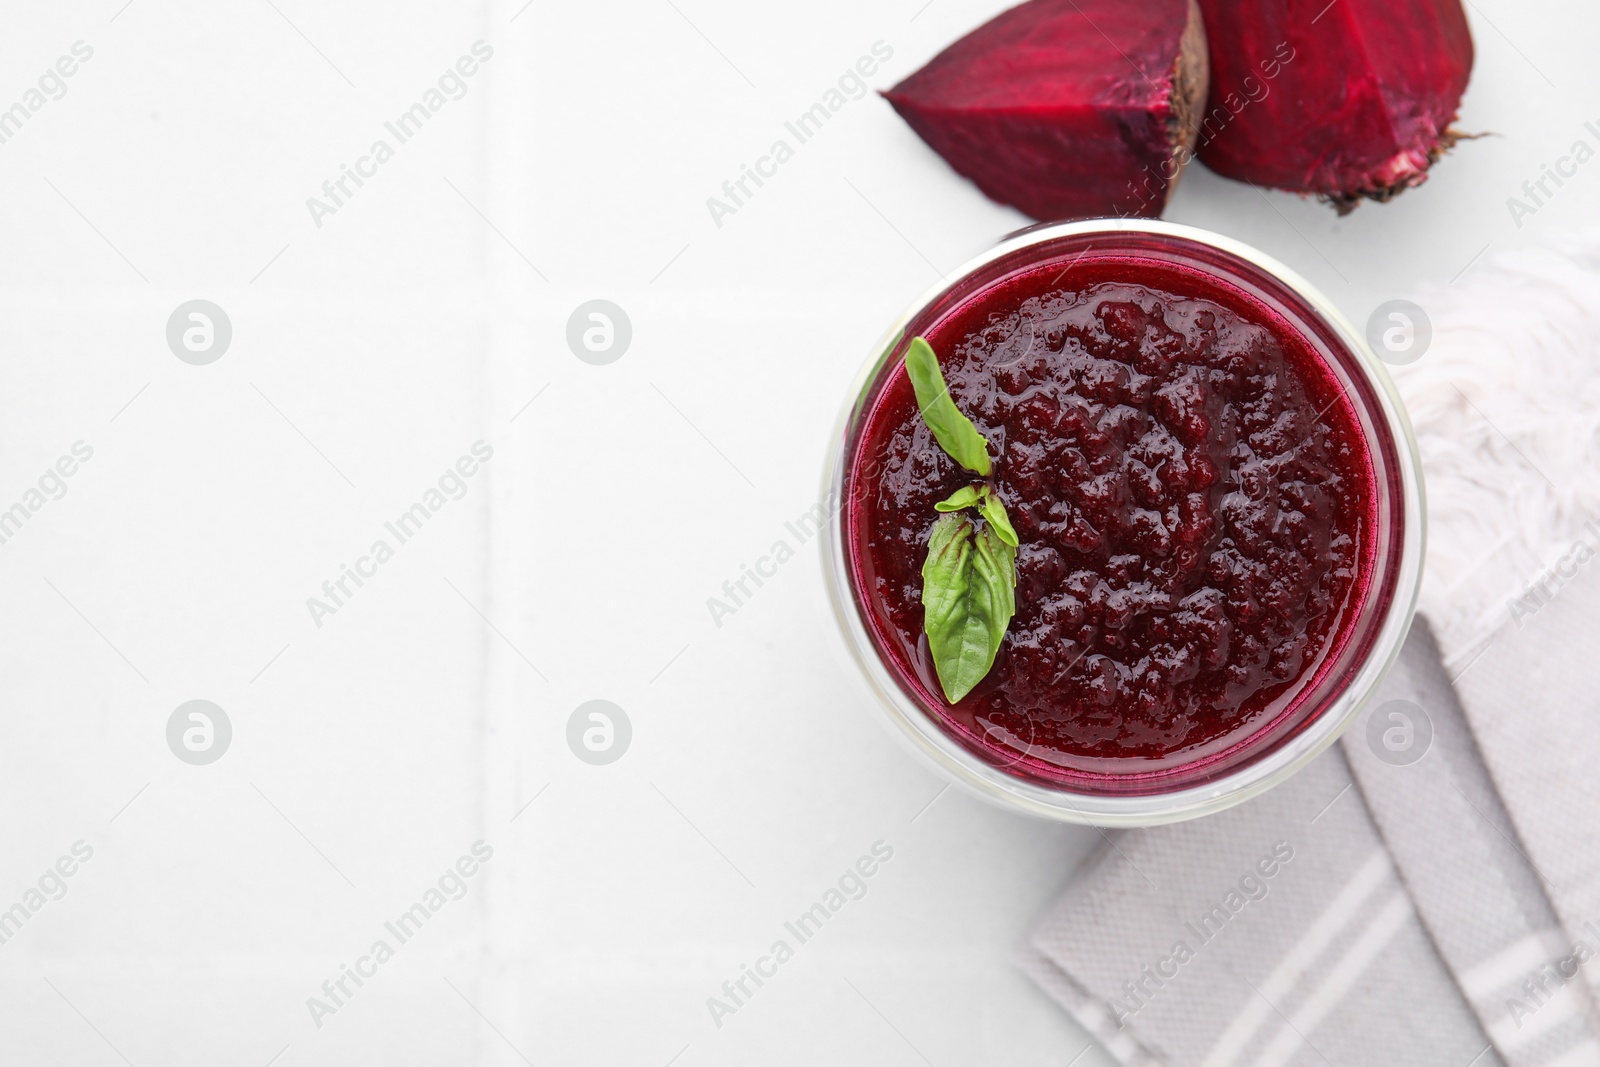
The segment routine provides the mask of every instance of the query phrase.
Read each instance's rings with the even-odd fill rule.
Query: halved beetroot
[[[1211,92],[1200,130],[1198,155],[1217,173],[1262,185],[1324,196],[1345,214],[1364,198],[1383,201],[1426,180],[1428,168],[1463,135],[1451,129],[1473,62],[1473,46],[1460,0],[1200,0],[1210,44]]]
[[[1190,154],[1207,88],[1206,35],[1195,0],[1032,0],[1002,14],[955,43],[884,96],[930,146],[992,198],[1042,220],[1118,215],[1159,216]]]

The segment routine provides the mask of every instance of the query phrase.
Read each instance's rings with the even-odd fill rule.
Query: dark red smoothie
[[[1255,292],[1180,261],[1093,254],[1013,271],[914,327],[937,352],[952,398],[991,444],[995,487],[1018,533],[1016,612],[991,672],[955,707],[942,698],[923,631],[922,575],[935,503],[976,480],[942,452],[921,418],[899,355],[872,396],[846,474],[845,539],[856,600],[880,653],[915,701],[968,749],[1026,779],[1069,785],[1086,777],[1157,778],[1177,767],[1237,756],[1255,737],[1289,728],[1339,659],[1374,574],[1378,488],[1363,427],[1343,381],[1302,328]]]

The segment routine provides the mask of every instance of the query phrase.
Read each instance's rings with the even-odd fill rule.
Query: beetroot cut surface
[[[1033,0],[1003,13],[954,44],[884,95],[910,126],[958,172],[975,182],[986,195],[1041,220],[1113,216],[1159,217],[1193,148],[1198,113],[1207,95],[1206,35],[1195,0]]]
[[[1198,137],[1200,159],[1218,173],[1255,184],[1323,196],[1345,214],[1363,199],[1385,200],[1426,180],[1428,168],[1463,135],[1451,129],[1473,63],[1473,46],[1460,0],[1246,0],[1199,0],[1207,25],[1212,87]]]

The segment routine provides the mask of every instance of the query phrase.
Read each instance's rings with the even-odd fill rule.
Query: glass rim
[[[1060,821],[1110,827],[1153,825],[1207,815],[1256,796],[1289,777],[1333,744],[1365,706],[1392,665],[1408,632],[1420,587],[1426,531],[1420,456],[1406,410],[1387,372],[1365,340],[1332,302],[1298,273],[1250,245],[1204,229],[1156,220],[1101,219],[1038,224],[1012,233],[929,288],[895,319],[856,377],[833,429],[823,481],[823,498],[832,506],[823,530],[822,561],[830,605],[845,642],[871,689],[891,731],[953,782],[1001,806]],[[1365,658],[1358,662],[1347,684],[1295,734],[1266,753],[1201,784],[1160,792],[1122,794],[1078,792],[1021,778],[979,758],[935,721],[902,687],[883,660],[855,604],[844,532],[844,488],[855,423],[866,399],[909,324],[966,279],[999,260],[1051,241],[1092,235],[1171,238],[1197,243],[1233,256],[1269,276],[1302,301],[1352,357],[1349,371],[1360,371],[1377,404],[1369,414],[1389,431],[1395,455],[1399,493],[1393,503],[1402,521],[1394,551],[1394,586]]]

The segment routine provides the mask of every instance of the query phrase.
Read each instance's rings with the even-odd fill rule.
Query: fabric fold
[[[1507,828],[1525,845],[1526,857],[1545,889],[1564,932],[1527,971],[1535,987],[1522,993],[1527,1006],[1541,1015],[1546,1009],[1535,997],[1548,964],[1563,982],[1581,976],[1585,1002],[1600,995],[1600,824],[1600,667],[1588,651],[1600,635],[1600,576],[1585,567],[1532,618],[1506,625],[1457,682],[1465,717],[1483,749],[1488,770],[1505,807]],[[1529,692],[1538,692],[1541,716],[1529,705]]]

